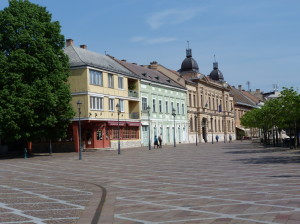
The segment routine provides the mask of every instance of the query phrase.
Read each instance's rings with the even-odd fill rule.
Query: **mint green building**
[[[140,84],[141,116],[141,146],[149,146],[149,137],[152,146],[154,143],[154,136],[162,136],[162,144],[174,144],[174,138],[176,143],[176,144],[183,143],[188,143],[188,131],[187,108],[186,102],[187,96],[187,89],[181,85],[160,72],[159,71],[135,64],[126,62],[125,60],[120,61],[115,59],[117,61],[129,70],[139,76],[141,80]],[[175,117],[175,123],[172,109],[174,108],[176,116]],[[151,107],[148,113],[147,107]]]

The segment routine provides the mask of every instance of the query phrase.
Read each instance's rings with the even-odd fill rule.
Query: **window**
[[[119,100],[120,111],[123,112],[124,112],[124,100],[120,99]]]
[[[114,83],[113,80],[114,82],[113,77],[114,79],[113,75],[114,74],[108,74],[108,87],[110,88],[114,88]]]
[[[201,101],[200,104],[202,108],[203,106],[203,95],[200,96]]]
[[[147,98],[143,97],[142,98],[142,111],[146,111],[147,109]]]
[[[123,77],[118,77],[118,88],[120,89],[124,89],[123,81]]]
[[[93,110],[103,110],[103,98],[101,97],[92,97],[91,95],[90,100],[90,109]]]
[[[159,100],[159,112],[162,113],[162,100]]]
[[[168,113],[169,113],[168,102],[169,101],[165,101],[165,112]]]
[[[114,99],[109,99],[109,111],[114,111]]]
[[[197,107],[196,102],[196,95],[193,95],[194,103],[194,107]]]
[[[153,103],[152,108],[153,106],[153,112],[156,112],[156,101],[157,100],[153,99]]]
[[[193,132],[193,121],[191,117],[190,120],[190,131]]]
[[[102,72],[93,70],[89,70],[90,76],[90,84],[95,85],[103,86]]]
[[[189,105],[191,108],[192,105],[191,94],[189,94]]]
[[[174,107],[174,102],[171,102],[171,110],[176,109]],[[171,112],[172,112],[173,111],[171,111]]]
[[[177,113],[179,116],[180,112],[180,105],[181,104],[177,103]]]
[[[184,111],[185,107],[184,109],[184,104],[182,104],[182,115],[186,114],[185,113],[185,109]]]

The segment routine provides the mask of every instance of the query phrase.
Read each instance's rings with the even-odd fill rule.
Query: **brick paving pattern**
[[[282,223],[287,224],[300,223],[300,170],[298,166],[300,162],[300,151],[277,148],[265,148],[246,142],[231,143],[179,145],[175,148],[168,146],[150,151],[146,148],[122,150],[119,156],[116,151],[107,151],[87,152],[83,153],[83,160],[79,162],[77,153],[72,153],[37,156],[27,159],[12,159],[0,160],[0,224],[59,223],[91,223],[101,199],[102,189],[98,186],[103,186],[107,192],[105,203],[98,223],[135,224],[139,223],[154,224],[166,223],[191,224],[227,224]]]

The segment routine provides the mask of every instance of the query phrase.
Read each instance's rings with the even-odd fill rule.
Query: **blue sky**
[[[273,84],[277,84],[279,88],[288,87],[300,88],[300,74],[298,66],[300,61],[300,1],[296,0],[162,0],[112,0],[108,1],[100,0],[32,0],[30,1],[46,7],[53,16],[53,20],[60,21],[65,38],[71,38],[75,40],[75,45],[86,44],[89,50],[104,54],[105,51],[115,57],[140,64],[148,64],[152,61],[156,61],[164,66],[178,71],[185,56],[185,50],[189,40],[193,55],[199,66],[201,73],[208,75],[211,71],[215,55],[225,79],[228,83],[236,86],[240,84],[247,90],[246,82],[249,81],[251,90],[260,89],[267,92],[273,89]],[[0,10],[8,5],[7,0],[0,0]]]

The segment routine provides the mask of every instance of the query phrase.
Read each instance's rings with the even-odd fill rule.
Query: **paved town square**
[[[77,153],[58,153],[50,155],[42,154],[26,159],[0,159],[0,223],[20,224],[87,223],[118,223],[122,224],[145,223],[149,224],[170,223],[186,224],[211,223],[226,224],[283,223],[287,224],[300,223],[300,173],[299,164],[300,160],[299,151],[282,148],[265,148],[246,141],[242,142],[209,144],[189,144],[173,146],[165,146],[160,149],[154,149],[150,151],[146,148],[124,149],[119,156],[116,151],[92,151],[83,153],[83,160],[79,162]]]

